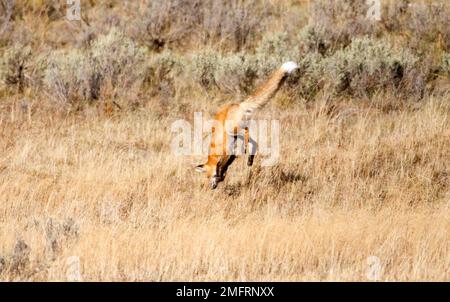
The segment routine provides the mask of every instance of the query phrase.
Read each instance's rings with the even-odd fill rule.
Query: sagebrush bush
[[[289,38],[287,34],[282,32],[276,32],[276,33],[265,35],[255,50],[255,62],[257,65],[257,74],[259,78],[263,78],[269,75],[283,63],[287,61],[294,61],[298,62],[300,60],[300,56],[298,42]]]
[[[216,85],[215,78],[215,71],[219,63],[220,55],[219,53],[209,48],[196,53],[192,57],[192,61],[190,70],[193,80],[199,84],[204,88],[207,89],[211,88]]]
[[[146,56],[146,50],[138,45],[130,39],[122,32],[114,28],[106,35],[101,36],[93,42],[89,55],[89,59],[92,63],[95,69],[95,77],[98,77],[102,87],[106,87],[110,90],[103,93],[111,93],[110,95],[116,97],[124,96],[135,90],[139,90],[144,78],[146,68],[145,67],[147,59]]]
[[[323,88],[324,82],[323,75],[324,72],[322,62],[323,58],[320,54],[316,53],[308,53],[299,61],[299,67],[295,73],[291,75],[288,79],[288,85],[295,95],[297,95],[301,98],[310,100]]]
[[[324,56],[331,47],[332,42],[329,36],[326,35],[326,29],[319,24],[314,25],[308,25],[304,27],[299,31],[298,36],[299,46],[304,53],[319,53]]]
[[[182,56],[174,53],[171,51],[167,50],[152,56],[149,61],[145,76],[145,82],[152,93],[155,94],[161,93],[165,95],[173,96],[177,90],[177,86],[181,86],[181,81],[177,80],[183,79],[186,71],[186,59]]]
[[[286,33],[278,32],[267,35],[261,40],[256,48],[254,53],[248,52],[228,53],[224,54],[208,51],[201,56],[201,60],[196,59],[196,63],[201,62],[203,68],[198,69],[203,71],[202,75],[209,75],[210,80],[203,82],[214,83],[222,92],[229,93],[247,94],[253,91],[256,80],[264,80],[269,76],[286,61],[300,61],[300,55],[298,47],[294,41],[289,39]]]
[[[256,79],[258,72],[258,66],[254,56],[243,53],[237,53],[219,57],[220,58],[214,72],[214,80],[221,91],[228,93],[238,93],[236,94],[244,93],[248,94],[253,88],[255,78]]]
[[[27,72],[28,70],[32,52],[31,47],[23,45],[19,43],[12,46],[4,51],[2,56],[0,59],[0,79],[6,86],[11,87],[15,87],[21,92],[22,92],[27,81]]]
[[[51,56],[48,68],[46,72],[45,81],[50,93],[57,99],[65,103],[73,103],[79,101],[94,101],[102,97],[111,98],[123,98],[127,101],[136,96],[144,80],[146,65],[145,49],[139,47],[131,40],[118,30],[113,28],[107,35],[101,36],[93,42],[92,46],[86,50],[78,49],[73,49],[67,52],[56,52]]]
[[[99,89],[98,84],[94,83],[96,75],[94,67],[86,54],[82,50],[74,49],[66,53],[60,51],[54,52],[49,60],[49,64],[45,74],[45,79],[44,81],[48,91],[54,99],[63,103],[75,103],[79,101],[98,99]]]
[[[76,30],[70,26],[62,26],[66,5],[54,0],[21,1],[3,0],[0,12],[0,35],[1,83],[19,93],[47,94],[61,102],[74,104],[80,101],[115,100],[123,104],[159,95],[165,99],[179,96],[180,92],[192,93],[197,85],[218,93],[241,95],[249,93],[285,61],[296,61],[301,68],[289,77],[284,89],[292,92],[294,97],[311,99],[321,91],[354,96],[370,96],[379,91],[391,90],[399,97],[422,97],[438,74],[449,74],[448,59],[450,35],[449,6],[442,2],[424,4],[406,0],[383,2],[381,20],[376,22],[367,18],[370,3],[363,0],[311,1],[309,7],[301,1],[287,1],[277,6],[270,0],[253,1],[247,0],[222,1],[218,0],[177,0],[163,1],[147,0],[131,2],[111,1],[91,1],[83,5],[83,18]],[[44,28],[46,33],[44,42],[38,41]],[[440,55],[443,51],[448,53],[440,63]]]
[[[258,70],[258,65],[255,56],[243,52],[234,54],[230,53],[224,55],[211,49],[207,49],[193,55],[190,71],[195,82],[206,89],[216,88],[225,93],[247,93],[252,89],[254,80],[257,76]]]
[[[442,63],[442,68],[443,72],[450,76],[450,53],[445,53],[443,54]]]
[[[299,63],[300,69],[289,77],[288,86],[300,97],[309,99],[315,96],[322,88],[335,94],[347,94],[357,96],[371,96],[374,92],[390,89],[405,94],[406,98],[414,94],[421,97],[425,86],[428,67],[418,68],[419,57],[408,50],[396,48],[389,43],[367,37],[353,39],[348,46],[327,56],[322,55],[319,51],[304,52],[291,40],[281,33],[275,33],[264,38],[253,54],[248,53],[224,54],[208,49],[195,54],[191,68],[193,79],[207,90],[216,87],[223,92],[230,93],[250,93],[254,88],[255,79],[265,79],[284,62],[293,60]]]
[[[365,96],[370,95],[376,91],[390,88],[395,90],[399,88],[406,76],[414,67],[419,59],[407,50],[397,50],[389,43],[364,37],[354,39],[349,46],[342,50],[336,52],[334,55],[323,60],[322,67],[328,86],[336,93],[348,92],[348,93],[360,96]]]

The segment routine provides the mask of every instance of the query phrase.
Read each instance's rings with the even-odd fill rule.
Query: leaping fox
[[[205,173],[210,180],[211,188],[215,189],[219,182],[223,181],[227,170],[236,157],[233,150],[237,140],[237,134],[244,131],[245,135],[245,145],[247,150],[250,149],[247,165],[252,166],[257,146],[255,140],[250,137],[248,123],[254,113],[265,105],[275,94],[288,74],[292,73],[299,66],[294,62],[289,61],[283,64],[278,70],[273,73],[271,77],[243,102],[227,104],[220,108],[214,117],[212,131],[212,135],[208,158],[206,163],[196,167],[196,171]]]

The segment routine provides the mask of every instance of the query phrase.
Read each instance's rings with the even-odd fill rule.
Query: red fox
[[[252,166],[256,152],[257,145],[255,140],[250,137],[248,123],[255,111],[263,107],[275,94],[288,74],[292,73],[299,66],[294,62],[286,62],[262,85],[250,96],[244,102],[227,104],[220,108],[214,117],[214,124],[212,128],[212,136],[207,163],[196,166],[196,171],[205,173],[210,180],[211,189],[217,188],[218,183],[224,180],[228,168],[236,157],[233,150],[237,139],[237,134],[244,131],[245,135],[244,139],[246,150],[250,147],[247,165]]]

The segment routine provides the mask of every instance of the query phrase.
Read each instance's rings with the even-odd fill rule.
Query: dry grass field
[[[1,254],[18,263],[12,269],[2,273],[2,279],[65,280],[67,271],[66,259],[71,256],[80,256],[83,280],[366,280],[369,267],[366,261],[369,256],[377,256],[381,260],[383,280],[448,280],[450,276],[450,237],[449,167],[450,133],[448,101],[430,100],[414,111],[386,114],[370,108],[358,108],[352,116],[329,115],[322,104],[283,112],[280,122],[287,127],[282,133],[282,158],[279,166],[261,169],[257,162],[250,172],[242,159],[232,166],[227,181],[216,191],[211,191],[203,179],[192,172],[195,161],[189,158],[174,158],[170,153],[170,118],[157,119],[147,110],[109,117],[92,117],[86,120],[74,117],[56,119],[38,117],[12,124],[7,116],[3,116],[1,132],[1,203],[0,222]],[[21,239],[29,247],[24,251],[16,251]]]
[[[24,28],[11,27],[9,33],[31,47],[31,59],[23,80],[6,77],[0,95],[0,280],[69,281],[279,281],[326,280],[351,281],[450,280],[450,89],[450,55],[446,72],[446,53],[450,53],[446,31],[438,46],[411,40],[411,52],[420,57],[422,47],[431,47],[430,56],[411,67],[402,58],[398,59],[404,68],[399,86],[391,87],[391,78],[382,83],[384,64],[372,63],[378,73],[359,71],[354,74],[359,79],[341,89],[327,77],[331,74],[318,67],[318,81],[312,69],[298,81],[324,84],[314,95],[308,95],[313,86],[289,82],[261,113],[266,119],[279,119],[281,152],[278,165],[262,168],[260,156],[251,169],[241,157],[231,166],[226,179],[216,190],[211,190],[205,178],[192,168],[205,160],[204,156],[175,156],[171,149],[173,121],[182,118],[192,122],[195,111],[209,116],[222,104],[246,93],[246,89],[216,71],[217,88],[208,86],[204,72],[197,83],[186,82],[190,76],[162,71],[146,71],[146,83],[130,82],[135,74],[122,68],[117,78],[104,71],[104,84],[97,90],[90,86],[91,99],[80,99],[87,94],[80,90],[86,81],[71,78],[62,84],[54,79],[64,73],[57,63],[48,63],[45,75],[38,79],[39,54],[57,51],[87,50],[74,41],[64,42],[51,40],[52,26],[59,26],[50,14],[31,19],[37,10],[24,5],[15,22],[37,28],[46,34],[46,48]],[[252,53],[259,38],[246,39],[243,47],[238,40],[219,37],[212,49],[227,49],[227,53]],[[341,40],[327,37],[331,41],[324,55],[325,65],[351,53],[339,54]],[[196,52],[191,46],[179,42],[172,28],[168,37],[169,49],[180,54]],[[145,37],[133,37],[133,41],[148,46],[144,55],[146,62],[155,56]],[[126,51],[132,58],[119,64],[138,66],[139,51]],[[113,24],[117,14],[127,16],[115,1],[110,1]],[[1,54],[4,58],[13,41],[3,33]],[[395,37],[393,45],[404,43],[405,39],[392,28],[386,40]],[[89,14],[97,12],[96,1],[90,1]],[[434,70],[435,77],[421,76],[424,70]],[[100,36],[108,25],[99,20]],[[441,63],[442,52],[445,62],[435,71],[431,65]],[[347,65],[344,74],[353,74],[355,69]],[[94,44],[91,57],[104,58],[95,52]],[[255,81],[259,83],[265,75],[257,74]],[[277,27],[288,26],[277,19]],[[398,54],[389,52],[383,60]],[[298,1],[287,1],[294,8]]]

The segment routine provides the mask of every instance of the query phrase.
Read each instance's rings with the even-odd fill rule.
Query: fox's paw
[[[211,188],[212,190],[216,189],[218,185],[219,181],[220,180],[216,177],[213,177],[211,180],[211,184],[210,182]]]

